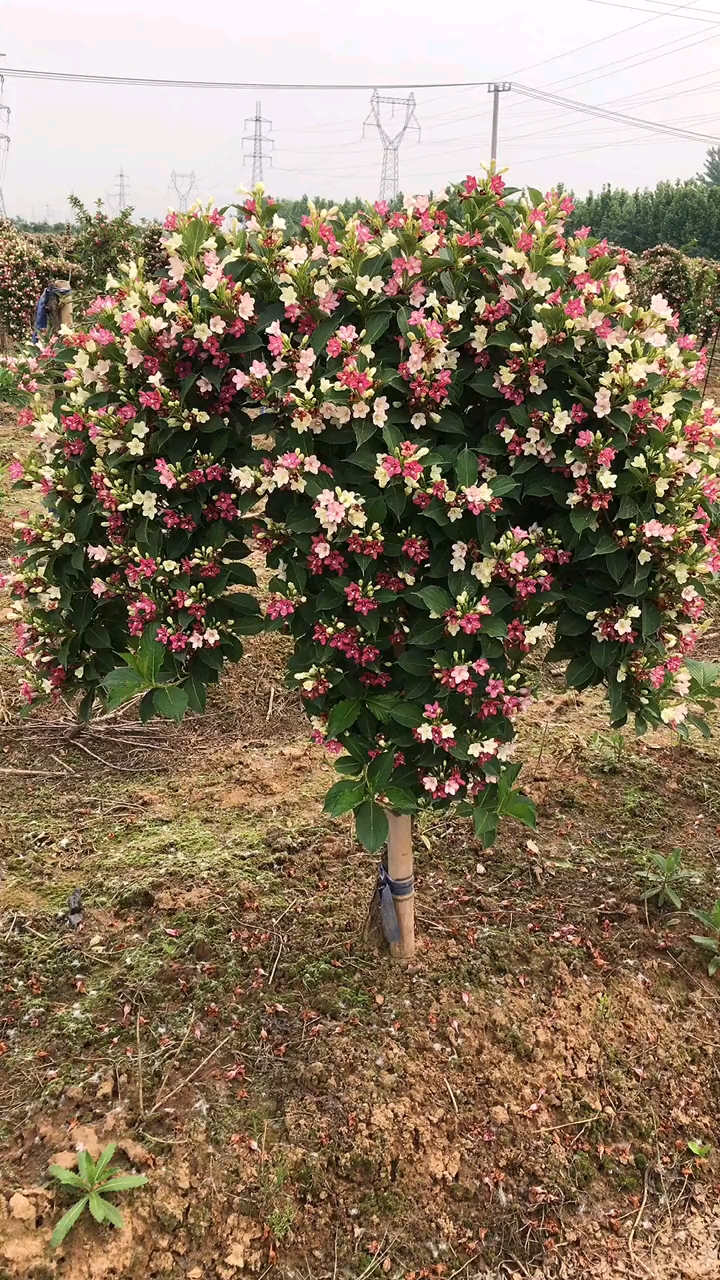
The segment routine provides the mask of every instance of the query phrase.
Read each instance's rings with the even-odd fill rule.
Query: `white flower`
[[[451,570],[458,572],[463,571],[466,566],[466,560],[468,544],[459,540],[452,545],[452,549]]]
[[[611,411],[611,398],[609,390],[605,388],[602,388],[596,392],[595,401],[595,413],[596,417],[601,418],[607,416]]]
[[[543,324],[537,320],[533,320],[530,325],[531,347],[534,349],[538,349],[547,344],[548,340],[548,334]]]
[[[373,421],[376,426],[383,426],[387,419],[389,404],[387,397],[381,396],[375,400],[373,407]]]
[[[157,497],[155,493],[151,491],[142,491],[138,490],[133,495],[132,502],[141,507],[142,513],[145,517],[152,519],[156,515],[157,507]]]
[[[614,489],[617,482],[617,475],[609,470],[608,468],[601,468],[597,473],[597,480],[601,487],[605,489]]]

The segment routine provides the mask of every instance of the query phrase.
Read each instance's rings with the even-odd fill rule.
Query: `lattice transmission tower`
[[[196,176],[194,172],[186,173],[177,172],[173,170],[171,174],[171,184],[176,194],[179,211],[183,212],[187,211],[188,204],[188,200],[196,184]]]
[[[4,77],[0,76],[0,217],[6,218],[7,214],[4,196],[4,182],[7,165],[10,142],[9,126],[10,118],[10,108],[2,102],[4,83]]]
[[[380,199],[393,200],[399,193],[399,149],[408,130],[417,130],[417,140],[420,140],[420,126],[416,116],[415,99],[412,93],[406,98],[381,95],[374,89],[371,99],[370,111],[363,125],[363,137],[368,126],[377,128],[383,147],[383,156],[380,189]],[[396,108],[404,109],[404,119],[400,128],[393,134],[387,131],[382,121],[381,109],[384,105],[391,107],[391,117],[394,118]]]
[[[124,211],[128,208],[129,186],[128,174],[126,174],[121,166],[118,174],[116,177],[116,183],[113,195],[118,214]]]
[[[247,142],[251,142],[253,146],[252,154],[244,154],[243,163],[252,162],[252,187],[263,180],[265,163],[272,165],[272,158],[264,154],[263,149],[264,144],[274,148],[274,140],[263,135],[263,126],[267,124],[269,131],[272,131],[272,122],[262,117],[261,112],[261,103],[257,100],[255,116],[245,119],[245,128],[253,126],[253,134],[243,136],[243,145]]]

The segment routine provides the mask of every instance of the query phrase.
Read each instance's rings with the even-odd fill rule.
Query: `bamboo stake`
[[[410,881],[413,876],[412,820],[410,816],[388,813],[387,865],[388,875],[392,881]],[[415,909],[414,892],[406,896],[393,899],[400,932],[400,940],[390,944],[390,952],[394,959],[409,959],[415,955]]]

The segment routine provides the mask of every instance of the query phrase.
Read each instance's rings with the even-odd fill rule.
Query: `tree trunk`
[[[413,872],[412,820],[410,816],[388,813],[389,832],[387,843],[387,862],[388,876],[392,881],[412,885]],[[399,940],[390,944],[390,952],[394,959],[409,959],[415,956],[415,931],[414,888],[408,894],[393,898],[400,934]]]
[[[383,926],[378,886],[373,892],[362,928],[362,938],[380,952],[390,952],[393,958],[402,959],[412,958],[415,954],[414,907],[414,890],[401,897],[393,897],[393,907],[400,936],[397,941],[388,942]],[[386,849],[381,865],[394,884],[413,885],[412,821],[411,817],[388,813],[389,833]],[[389,886],[384,891],[390,893]]]

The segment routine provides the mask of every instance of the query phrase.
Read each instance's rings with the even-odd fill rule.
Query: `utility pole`
[[[189,197],[196,184],[196,176],[194,172],[186,173],[177,172],[173,170],[171,174],[171,182],[176,194],[180,211],[183,212],[187,211]]]
[[[507,82],[493,83],[488,85],[488,92],[493,94],[492,134],[491,137],[491,164],[495,166],[497,159],[498,134],[499,116],[499,103],[500,93],[510,91],[512,87],[511,83]]]
[[[243,155],[243,163],[252,160],[252,187],[263,181],[263,167],[265,162],[272,166],[272,158],[263,154],[263,143],[274,148],[274,142],[271,138],[263,136],[263,125],[267,125],[270,132],[272,131],[272,122],[262,117],[261,112],[261,103],[257,100],[255,116],[245,119],[245,128],[253,126],[253,134],[243,136],[243,143],[252,142],[253,146],[252,155],[247,154]]]
[[[10,142],[9,126],[10,118],[10,108],[2,103],[4,85],[4,77],[0,76],[0,218],[6,218],[7,214],[4,196],[4,182],[7,165]],[[0,57],[5,57],[4,52]]]
[[[380,95],[374,89],[371,99],[370,111],[363,125],[363,137],[367,126],[376,127],[383,146],[383,157],[380,188],[380,200],[393,200],[399,194],[399,148],[408,130],[416,128],[418,143],[420,139],[420,128],[415,111],[415,99],[412,93],[406,98],[400,98]],[[391,116],[394,116],[396,107],[404,109],[405,114],[403,124],[393,136],[385,129],[381,117],[381,106],[391,106]]]
[[[118,214],[126,210],[128,206],[129,184],[128,178],[121,165],[118,175],[116,177],[116,185],[114,193]]]

